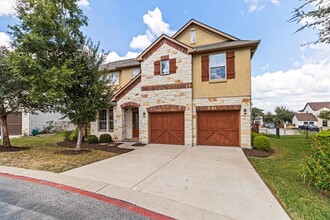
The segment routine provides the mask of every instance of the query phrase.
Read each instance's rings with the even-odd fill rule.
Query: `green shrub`
[[[326,145],[330,146],[330,132],[329,130],[325,130],[325,131],[320,132],[315,135],[316,140],[314,141],[316,141],[316,145]]]
[[[64,134],[64,141],[69,141],[73,140],[73,131],[64,131],[63,136]]]
[[[110,134],[101,134],[100,137],[100,143],[107,143],[112,142],[112,138]]]
[[[280,138],[275,134],[263,134],[263,136],[265,136],[269,138]]]
[[[98,143],[98,139],[97,136],[93,135],[88,135],[87,139],[87,143],[89,144]]]
[[[251,132],[251,146],[253,146],[253,141],[255,137],[260,136],[262,135],[260,134],[255,132]]]
[[[306,158],[305,160],[305,164],[302,177],[303,175],[304,182],[308,182],[309,185],[312,184],[318,189],[320,190],[324,190],[330,192],[330,146],[328,145],[317,145],[316,147],[315,145],[311,156]],[[318,144],[320,143],[315,142]]]
[[[253,140],[253,148],[261,150],[270,151],[271,147],[270,149],[270,141],[268,137],[261,135],[260,136],[256,136]]]

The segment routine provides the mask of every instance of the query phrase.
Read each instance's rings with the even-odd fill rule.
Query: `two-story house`
[[[176,144],[188,146],[202,145],[250,147],[251,101],[251,60],[260,42],[259,40],[242,40],[213,28],[195,20],[191,20],[172,36],[162,35],[156,40],[135,59],[113,62],[107,65],[110,73],[115,75],[118,80],[117,84],[121,87],[114,97],[115,105],[110,109],[104,110],[99,112],[98,120],[91,125],[92,134],[110,133],[115,140],[136,140],[143,143]]]
[[[324,111],[330,111],[330,102],[308,102],[304,107],[299,113],[296,113],[293,119],[293,122],[298,129],[299,125],[313,124],[318,127],[324,129],[322,130],[329,129],[330,127],[330,120],[323,119],[318,117],[321,112]]]

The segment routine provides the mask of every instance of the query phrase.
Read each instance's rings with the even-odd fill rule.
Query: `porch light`
[[[245,110],[243,111],[245,116],[247,113],[247,109],[243,109]]]
[[[143,116],[145,119],[146,114],[147,113],[143,112]]]

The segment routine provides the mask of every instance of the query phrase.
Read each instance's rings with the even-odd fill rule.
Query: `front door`
[[[132,125],[133,129],[133,138],[139,137],[139,113],[138,108],[133,108],[132,111],[133,117],[132,115],[133,121],[132,120],[133,127]]]

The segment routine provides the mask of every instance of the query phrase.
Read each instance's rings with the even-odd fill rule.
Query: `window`
[[[210,80],[213,80],[226,79],[226,55],[224,54],[216,54],[214,55],[210,55]]]
[[[168,75],[169,73],[169,60],[162,60],[161,63],[161,74],[164,75]]]
[[[108,125],[108,129],[109,131],[113,131],[114,127],[114,115],[113,108],[110,108],[109,111],[109,120],[107,121],[109,121]]]
[[[322,127],[328,127],[328,121],[326,120],[322,120]]]
[[[309,124],[314,125],[314,122],[309,122]]]
[[[99,130],[106,130],[107,128],[107,110],[103,110],[99,111]]]
[[[303,122],[304,125],[308,125],[308,122]]]
[[[132,71],[132,76],[133,78],[140,73],[140,68],[133,68]]]
[[[119,85],[119,72],[112,72],[109,74],[109,78],[107,80],[113,85]]]
[[[196,30],[195,29],[191,29],[190,32],[190,37],[191,43],[195,43],[196,41]]]

